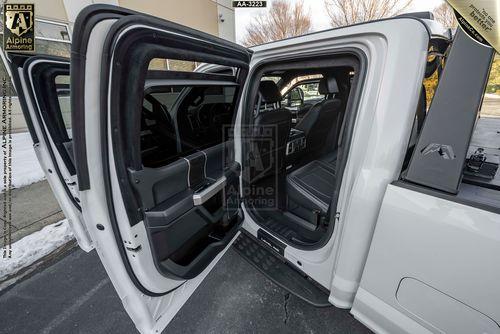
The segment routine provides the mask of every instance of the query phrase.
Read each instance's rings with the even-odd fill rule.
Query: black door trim
[[[18,96],[22,109],[23,113],[28,124],[33,122],[29,113],[28,105],[26,101],[27,97],[23,94],[20,77],[18,69],[22,67],[23,71],[24,80],[28,87],[28,95],[33,104],[34,108],[36,108],[35,97],[34,93],[29,85],[31,84],[29,78],[28,69],[31,64],[36,61],[57,62],[63,62],[67,63],[69,59],[53,56],[30,56],[14,54],[11,54],[11,61],[10,65],[14,83],[18,89]],[[81,212],[81,207],[68,188],[57,162],[56,158],[51,146],[47,144],[47,149],[54,166],[55,171],[59,180],[63,186],[67,195],[75,207]],[[46,143],[50,143],[48,135],[43,128],[43,121],[39,110],[35,110],[36,120],[42,129],[43,138]],[[33,124],[31,124],[30,133],[35,144],[40,143],[34,129]],[[47,64],[41,63],[39,64],[47,67]]]

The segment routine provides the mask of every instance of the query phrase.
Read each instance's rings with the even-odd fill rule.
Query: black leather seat
[[[254,120],[252,135],[252,148],[253,158],[259,161],[253,164],[254,167],[261,166],[253,170],[251,180],[255,181],[269,175],[284,172],[285,166],[286,146],[291,126],[291,114],[289,110],[280,107],[281,95],[277,85],[272,81],[265,80],[260,83],[259,90],[261,97],[261,105],[265,106],[265,110],[260,110]]]
[[[306,134],[306,139],[307,151],[310,156],[313,156],[323,149],[325,145],[325,138],[328,138],[330,131],[336,131],[341,120],[341,115],[342,101],[339,99],[332,96],[340,92],[336,80],[334,77],[320,79],[318,90],[319,92],[327,97],[322,101],[312,106],[295,128],[302,131]],[[336,140],[335,135],[333,140]]]
[[[336,167],[336,153],[332,153],[323,157],[319,160],[314,160],[298,169],[290,173],[287,177],[287,210],[313,225],[317,225],[320,218],[325,216],[329,207],[335,187]]]
[[[335,173],[337,161],[337,151],[330,153],[323,156],[319,159],[322,162],[330,169]]]

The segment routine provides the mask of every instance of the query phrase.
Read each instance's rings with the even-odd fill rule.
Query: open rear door
[[[111,6],[95,5],[83,10],[75,22],[71,64],[71,89],[76,167],[84,217],[100,258],[128,313],[142,333],[160,333],[213,267],[235,238],[243,218],[239,205],[239,183],[240,165],[234,161],[232,130],[251,55],[245,48],[201,32],[153,17]],[[198,63],[215,64],[207,74],[192,70]]]
[[[76,181],[76,174],[72,146],[70,101],[69,74],[69,59],[50,56],[34,56],[15,54],[9,54],[7,58],[21,106],[24,115],[34,144],[35,153],[53,192],[72,229],[80,247],[85,251],[89,251],[93,248],[92,244],[82,220],[81,206]]]

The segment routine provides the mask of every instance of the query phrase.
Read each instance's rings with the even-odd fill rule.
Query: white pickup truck
[[[7,58],[40,163],[82,249],[89,251],[95,248],[126,310],[141,333],[160,333],[230,246],[280,286],[318,307],[330,305],[347,309],[371,330],[382,333],[500,333],[500,178],[498,168],[500,121],[477,118],[495,51],[477,42],[459,29],[454,34],[433,21],[431,15],[420,13],[329,30],[248,48],[158,18],[112,6],[94,5],[85,8],[75,22],[71,58],[9,54]],[[57,98],[71,89],[71,132],[66,129]],[[438,70],[440,79],[431,103],[427,106],[423,80]],[[158,69],[157,64],[173,62],[199,65],[193,72],[183,67]],[[302,91],[292,90],[299,84],[315,99],[308,104]]]

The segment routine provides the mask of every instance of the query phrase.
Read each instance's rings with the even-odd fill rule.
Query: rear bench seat
[[[317,226],[320,217],[327,213],[333,194],[335,185],[336,151],[318,160],[314,160],[287,175],[287,199],[288,197],[287,207],[288,211],[305,220],[311,224]]]

